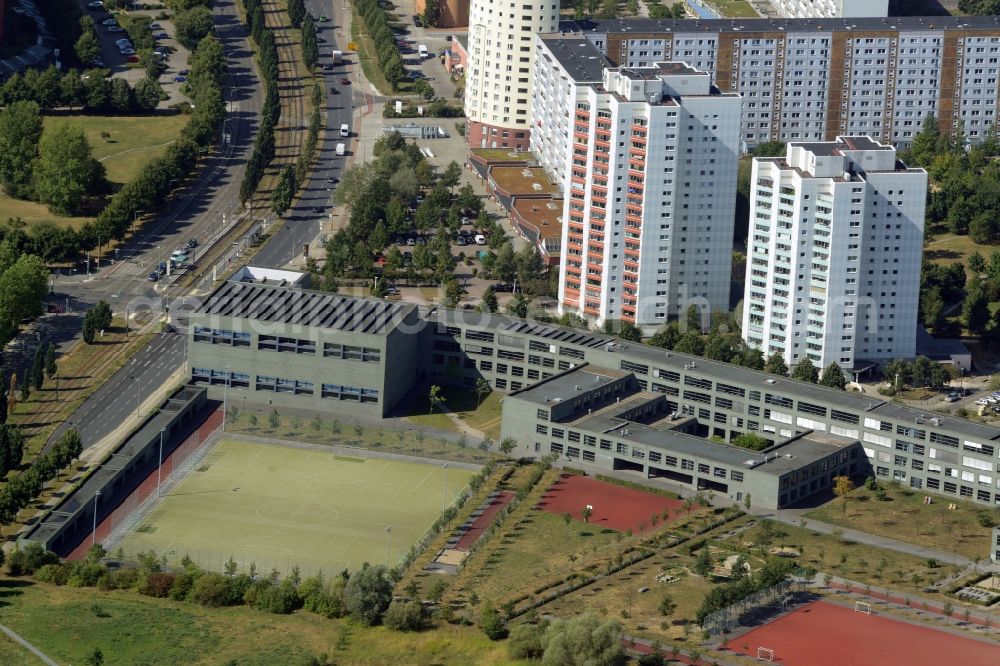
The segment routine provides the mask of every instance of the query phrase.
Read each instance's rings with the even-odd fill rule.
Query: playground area
[[[394,565],[431,525],[446,504],[451,504],[465,487],[473,471],[452,465],[400,461],[375,457],[349,457],[315,447],[299,447],[227,439],[220,442],[120,544],[127,557],[150,549],[175,564],[187,554],[204,569],[220,571],[231,556],[243,572],[254,562],[259,573],[277,569],[284,574],[297,565],[304,575],[322,570],[330,574],[345,568],[356,569],[364,562]]]
[[[557,514],[569,513],[574,519],[584,520],[583,510],[590,506],[591,514],[587,522],[596,526],[622,531],[631,530],[634,535],[653,530],[659,524],[672,521],[684,512],[684,503],[680,500],[580,475],[563,474],[548,489],[538,506],[546,512]]]
[[[886,664],[905,664],[909,666],[939,666],[943,664],[961,664],[965,666],[994,666],[1000,662],[1000,646],[924,626],[873,614],[870,605],[861,602],[853,608],[824,601],[815,601],[726,643],[724,647],[736,653],[750,656],[764,662],[771,661],[789,666],[882,666]]]

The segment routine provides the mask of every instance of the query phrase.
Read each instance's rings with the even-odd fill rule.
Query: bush
[[[46,564],[38,569],[35,573],[34,578],[40,582],[49,583],[57,585],[65,585],[69,575],[68,568],[58,564]]]
[[[206,607],[222,607],[229,603],[229,593],[227,581],[223,576],[219,574],[210,573],[202,576],[194,583],[191,593],[191,600],[200,605]]]
[[[301,607],[302,602],[294,585],[289,579],[285,579],[277,586],[265,581],[257,590],[254,606],[259,610],[277,614],[289,614]]]
[[[352,617],[370,626],[377,624],[388,607],[392,599],[392,582],[387,578],[385,566],[365,566],[351,575],[345,589],[345,605]]]
[[[503,620],[498,611],[491,604],[486,604],[481,612],[479,626],[487,637],[494,641],[501,640],[507,636],[507,630]]]
[[[165,598],[169,596],[176,580],[176,575],[171,573],[159,572],[150,574],[146,577],[139,591],[145,595],[160,598]]]
[[[74,562],[70,567],[70,573],[67,584],[74,587],[95,587],[107,574],[107,569],[101,564],[97,562],[84,560],[86,561]]]
[[[179,601],[187,598],[194,584],[194,579],[189,573],[181,573],[175,575],[172,586],[169,591],[169,598]]]
[[[384,625],[389,628],[398,631],[420,631],[424,625],[424,615],[422,605],[416,601],[402,602],[404,601],[393,601],[389,606],[383,618]]]
[[[518,624],[511,629],[507,645],[508,653],[511,659],[519,660],[540,659],[543,653],[541,639],[544,628],[540,626],[529,624]]]
[[[47,564],[59,564],[59,558],[54,554],[43,549],[41,545],[34,543],[29,543],[22,548],[16,547],[10,555],[8,563],[8,571],[12,576],[30,575]]]

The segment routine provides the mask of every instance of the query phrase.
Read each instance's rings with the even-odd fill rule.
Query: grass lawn
[[[707,4],[711,5],[720,12],[725,18],[758,18],[758,15],[747,0],[707,0]]]
[[[977,250],[988,259],[990,249],[976,244],[968,235],[958,235],[948,232],[934,233],[934,238],[929,242],[925,243],[924,255],[935,264],[949,265],[958,262],[962,263],[968,272],[967,257]]]
[[[421,536],[441,512],[443,504],[453,502],[472,474],[469,470],[375,458],[347,457],[319,451],[225,439],[162,502],[125,540],[122,547],[128,555],[152,549],[175,563],[187,553],[205,569],[220,571],[230,555],[245,569],[254,561],[259,571],[288,571],[297,564],[305,575],[323,569],[328,575],[343,568],[358,569],[363,562],[384,563],[389,547],[389,565],[394,564]],[[387,544],[387,526],[392,528]]]
[[[241,411],[235,421],[227,426],[227,430],[272,438],[330,445],[354,447],[415,456],[482,464],[493,458],[493,454],[439,438],[430,437],[418,430],[393,430],[355,424],[343,423],[336,419],[331,421],[314,419],[303,421],[301,419],[282,417],[277,428],[270,427],[267,415],[254,414],[258,421],[256,427],[250,424],[250,414]]]
[[[101,649],[107,666],[217,664],[236,663],[240,666],[286,664],[293,666],[308,664],[311,657],[325,654],[339,665],[411,664],[421,666],[436,664],[508,664],[505,644],[491,642],[478,628],[443,625],[433,630],[417,633],[392,632],[382,627],[367,628],[345,620],[329,620],[302,610],[290,616],[269,615],[247,608],[204,609],[193,604],[145,597],[133,592],[58,587],[21,580],[0,580],[0,594],[4,595],[3,622],[62,664],[83,664],[96,647]],[[0,642],[0,659],[5,665],[40,663],[17,646]]]
[[[398,90],[394,91],[382,72],[377,59],[375,44],[367,33],[367,28],[363,19],[358,13],[355,4],[351,2],[351,40],[356,46],[356,55],[366,79],[381,93],[387,95],[406,95],[413,84],[406,81],[401,82]],[[389,20],[391,29],[393,17],[390,11],[387,17]]]
[[[477,405],[479,398],[473,391],[457,387],[446,386],[441,388],[445,400],[445,407],[471,427],[484,433],[495,442],[499,441],[501,414],[501,394],[493,392],[483,398],[481,404]],[[416,424],[444,430],[459,431],[452,419],[447,415],[438,411],[430,413],[430,406],[425,396],[420,400],[415,401],[413,413],[406,416]]]
[[[922,505],[923,494],[890,484],[882,484],[890,500],[885,502],[875,499],[872,492],[863,487],[856,489],[850,496],[845,514],[842,503],[834,500],[806,514],[807,517],[871,533],[895,538],[906,542],[959,554],[971,559],[978,556],[985,559],[989,555],[991,530],[978,524],[978,515],[984,513],[992,516],[994,521],[1000,521],[1000,509],[991,509],[936,496],[932,505]],[[953,511],[948,510],[949,503],[956,503],[958,508]]]
[[[188,121],[188,116],[177,114],[143,116],[95,116],[85,115],[45,117],[45,129],[64,124],[81,128],[93,150],[94,157],[102,162],[106,169],[108,179],[115,184],[123,184],[133,179],[140,169],[152,159],[166,151],[168,143],[177,139],[181,129]],[[3,219],[19,217],[29,225],[48,222],[77,229],[91,218],[81,217],[63,217],[50,213],[46,205],[35,202],[15,200],[0,191],[0,215]],[[101,132],[109,132],[110,138],[107,143],[101,139]]]

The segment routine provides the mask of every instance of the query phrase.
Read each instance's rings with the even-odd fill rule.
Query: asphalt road
[[[340,125],[346,123],[350,128],[352,138],[357,136],[352,120],[355,103],[363,101],[361,92],[356,90],[357,79],[352,79],[350,84],[342,84],[341,79],[350,77],[346,61],[323,71],[326,106],[326,132],[318,148],[318,159],[297,203],[285,216],[285,223],[258,252],[253,263],[265,267],[283,267],[303,251],[303,246],[309,243],[322,232],[322,221],[329,219],[334,183],[329,182],[331,178],[339,181],[347,158],[336,156],[336,145],[343,142],[349,151],[353,140],[339,136]],[[332,1],[309,0],[305,8],[315,16],[329,16],[332,20],[316,23],[320,50],[320,67],[332,64],[331,51],[346,48],[347,38],[338,36],[338,32],[343,32],[342,11],[338,6],[336,17]]]
[[[137,409],[137,401],[141,402],[151,391],[161,387],[185,360],[185,336],[178,333],[161,333],[154,338],[149,345],[138,352],[127,364],[100,387],[75,411],[70,420],[58,427],[49,440],[49,445],[72,425],[78,427],[85,449],[109,434]]]

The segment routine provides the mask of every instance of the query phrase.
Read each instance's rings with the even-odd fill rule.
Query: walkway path
[[[56,662],[42,652],[37,648],[11,629],[3,625],[0,625],[0,631],[7,635],[7,636],[21,645],[41,660],[41,661],[49,666],[59,666]]]

